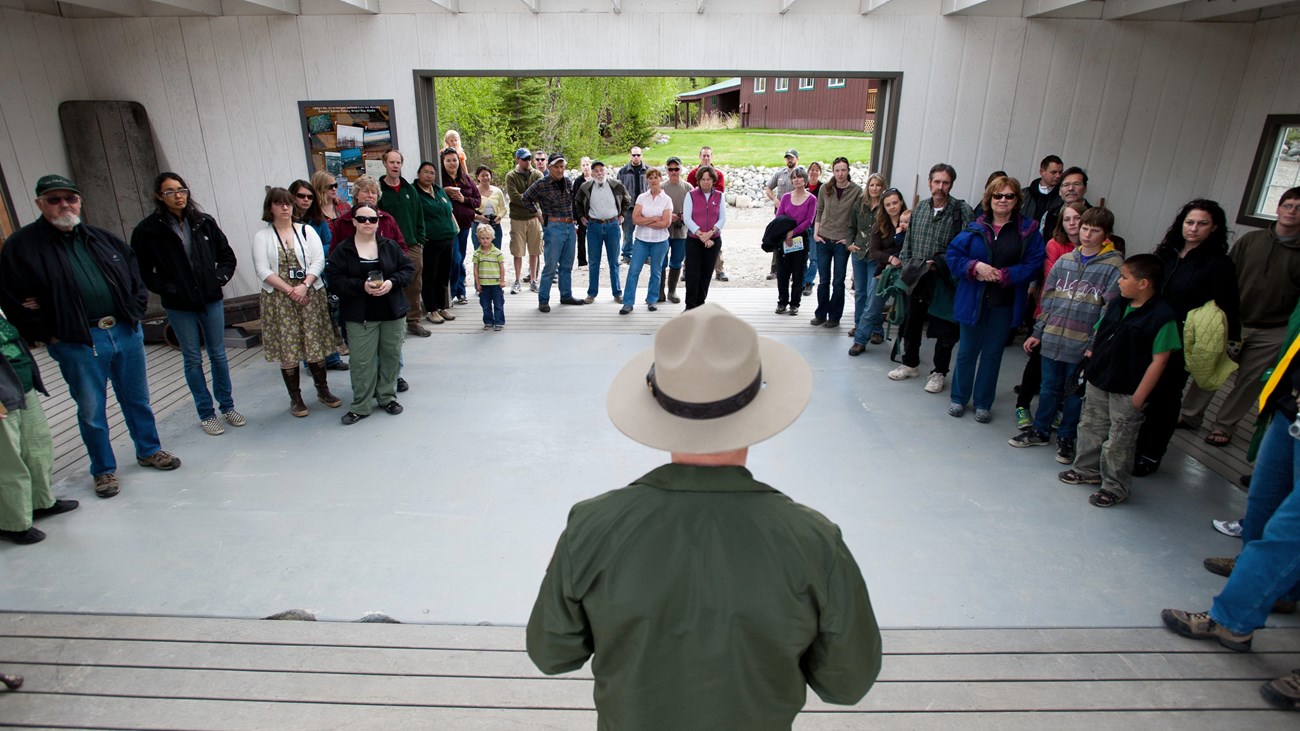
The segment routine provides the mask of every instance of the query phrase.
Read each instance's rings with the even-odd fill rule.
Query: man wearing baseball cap
[[[573,259],[575,254],[576,236],[574,213],[574,199],[571,185],[565,178],[566,159],[559,152],[550,156],[548,163],[548,174],[531,185],[522,196],[522,202],[539,207],[546,221],[543,231],[543,269],[538,289],[539,311],[550,312],[549,297],[553,281],[556,277],[557,267],[560,293],[560,305],[582,305],[586,302],[572,297],[571,280]]]
[[[140,320],[144,317],[148,297],[131,249],[109,231],[81,223],[81,195],[74,182],[60,175],[47,175],[37,180],[35,201],[42,217],[14,233],[0,252],[0,305],[28,343],[46,343],[49,354],[58,364],[78,409],[78,425],[89,456],[96,495],[106,498],[118,494],[119,488],[106,411],[106,386],[110,380],[134,445],[138,465],[173,471],[182,464],[178,458],[162,450],[150,401]]]
[[[757,335],[754,328],[715,304],[704,304],[668,321],[657,331],[653,347],[634,357],[615,377],[606,401],[613,425],[636,442],[672,453],[671,461],[622,488],[574,505],[553,556],[527,626],[527,651],[539,670],[548,674],[571,672],[591,660],[600,729],[788,729],[805,702],[807,685],[826,703],[856,704],[872,686],[881,667],[881,639],[864,580],[836,524],[755,479],[745,467],[749,446],[777,435],[797,419],[810,399],[811,368],[793,348]]]
[[[533,183],[541,179],[542,175],[531,167],[532,155],[528,149],[520,147],[514,153],[516,167],[506,175],[506,186],[510,223],[510,251],[514,261],[514,281],[510,290],[511,294],[518,294],[522,288],[522,281],[531,281],[531,290],[536,292],[538,283],[538,264],[542,249],[542,226],[538,207],[524,202],[523,195]],[[521,279],[521,271],[525,254],[529,260],[528,277]]]

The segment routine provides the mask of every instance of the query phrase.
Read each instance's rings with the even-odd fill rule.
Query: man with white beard
[[[0,252],[0,306],[28,343],[44,343],[57,364],[77,405],[78,425],[88,453],[96,495],[104,499],[118,494],[119,486],[106,412],[107,384],[110,380],[134,445],[138,465],[170,471],[180,467],[180,459],[162,450],[150,402],[141,326],[147,303],[147,291],[139,273],[132,249],[109,231],[80,222],[81,196],[74,182],[60,175],[47,175],[37,180],[35,203],[42,217],[13,234]]]

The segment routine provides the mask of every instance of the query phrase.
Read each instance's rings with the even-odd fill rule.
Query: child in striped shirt
[[[486,226],[481,226],[476,230],[479,246],[473,253],[472,262],[475,285],[483,311],[484,330],[502,331],[505,323],[504,308],[504,290],[502,286],[504,259],[502,252],[493,246],[494,234],[493,228]]]

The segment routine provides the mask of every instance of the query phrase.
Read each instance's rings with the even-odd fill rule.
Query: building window
[[[845,87],[846,82],[846,78],[828,78],[827,83],[827,88],[841,88]]]
[[[789,89],[789,78],[775,78],[775,92],[787,92]]]
[[[756,94],[761,94],[766,92],[766,77],[756,77],[754,80],[753,92]]]
[[[1300,186],[1300,115],[1268,115],[1265,123],[1237,220],[1240,224],[1263,228],[1275,223],[1280,198],[1283,192],[1293,187]]]
[[[814,79],[810,77],[803,77],[799,79],[798,90],[812,90],[814,87]]]

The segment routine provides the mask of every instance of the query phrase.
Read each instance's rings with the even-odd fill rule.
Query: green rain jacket
[[[527,653],[541,671],[552,675],[580,669],[591,656],[599,729],[743,729],[747,730],[788,729],[806,700],[806,684],[828,703],[856,704],[872,686],[881,668],[881,639],[864,580],[837,527],[820,514],[756,480],[746,468],[669,464],[652,471],[630,485],[573,506],[527,626]]]

